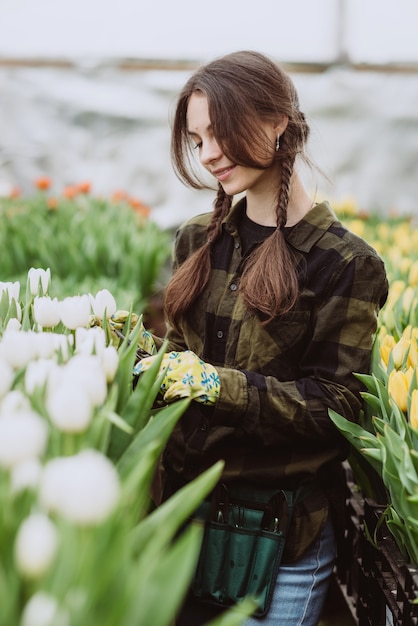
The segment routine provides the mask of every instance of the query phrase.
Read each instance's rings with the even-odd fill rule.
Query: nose
[[[200,153],[200,161],[204,166],[214,162],[219,159],[222,155],[222,151],[219,146],[215,138],[211,138],[203,142]]]

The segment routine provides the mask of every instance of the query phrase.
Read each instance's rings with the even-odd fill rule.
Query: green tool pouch
[[[210,502],[205,502],[199,510],[197,516],[201,523],[205,520],[204,534],[201,551],[192,587],[193,594],[201,600],[223,606],[230,606],[250,595],[256,599],[258,606],[254,615],[263,616],[268,612],[283,553],[287,533],[295,504],[298,498],[298,491],[277,491],[271,495],[267,502],[249,502],[240,498],[232,497],[225,485],[221,483],[215,490]]]

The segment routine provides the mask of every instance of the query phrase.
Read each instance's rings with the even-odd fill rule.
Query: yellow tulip
[[[408,284],[411,286],[418,286],[418,261],[414,261],[411,266],[409,272],[408,280]]]
[[[380,343],[379,350],[381,358],[387,368],[390,355],[396,344],[396,342],[393,336],[388,334],[385,334]]]
[[[412,427],[416,429],[418,429],[418,389],[414,389],[412,392],[411,396],[411,400],[409,414],[409,421]]]
[[[415,308],[417,292],[413,287],[407,287],[402,297],[402,307],[403,311],[409,315],[411,311]]]
[[[408,393],[413,372],[412,368],[409,368],[412,370],[411,374],[396,370],[392,370],[389,376],[388,383],[388,393],[391,398],[404,413],[407,409]]]
[[[411,344],[411,340],[403,336],[399,340],[393,347],[391,352],[393,361],[394,367],[399,370],[403,366],[406,361],[408,352],[410,349]]]

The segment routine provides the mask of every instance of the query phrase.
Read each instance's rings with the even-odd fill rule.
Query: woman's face
[[[272,166],[265,169],[251,168],[236,164],[225,155],[216,140],[210,118],[207,99],[205,95],[198,93],[193,93],[189,101],[187,112],[187,131],[199,155],[200,161],[204,168],[214,176],[222,186],[226,194],[233,196],[244,191],[261,192],[267,188],[271,189],[272,180],[277,180],[277,172]],[[266,165],[272,162],[274,154],[277,135],[281,130],[271,124],[263,123],[260,129],[267,137]]]

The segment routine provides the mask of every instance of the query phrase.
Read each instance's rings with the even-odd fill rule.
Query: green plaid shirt
[[[361,406],[361,385],[353,373],[368,373],[373,337],[377,327],[377,313],[386,300],[388,286],[383,262],[374,250],[363,240],[347,230],[338,220],[327,202],[316,205],[298,224],[285,230],[286,241],[297,257],[300,288],[300,297],[292,311],[261,327],[257,315],[248,312],[238,290],[243,259],[238,224],[245,207],[245,200],[235,205],[224,221],[222,234],[213,246],[210,282],[188,313],[181,336],[168,329],[169,350],[190,349],[217,368],[221,382],[220,397],[215,407],[207,407],[194,402],[182,417],[167,446],[164,456],[164,465],[169,478],[178,486],[192,479],[220,458],[225,461],[224,482],[243,484],[256,488],[293,488],[318,478],[323,488],[317,489],[298,505],[286,550],[287,560],[296,559],[317,536],[328,514],[329,502],[343,493],[336,483],[336,473],[347,453],[347,446],[329,418],[328,409],[333,409],[353,421],[357,420]],[[192,218],[178,230],[175,243],[174,268],[205,242],[210,213]]]

